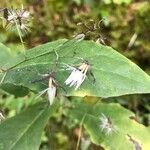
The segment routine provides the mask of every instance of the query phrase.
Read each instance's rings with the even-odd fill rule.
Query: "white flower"
[[[9,13],[7,20],[11,22],[11,23],[15,22],[13,21],[17,19],[17,15],[15,11],[14,10],[10,10],[8,11]]]
[[[30,30],[29,29],[28,25],[24,23],[23,25],[23,22],[20,26],[20,28],[21,30],[26,32]]]
[[[110,135],[113,131],[117,131],[116,130],[113,125],[111,120],[109,119],[111,118],[106,117],[102,112],[100,119],[100,125],[101,131],[105,133],[106,135]]]
[[[78,69],[74,69],[70,75],[65,82],[65,84],[71,86],[69,87],[75,86],[75,90],[77,90],[80,86],[84,80],[86,76],[79,70]]]
[[[30,14],[30,12],[25,10],[24,12],[21,12],[22,16],[22,18],[29,18]]]
[[[30,12],[26,10],[22,9],[20,10],[8,9],[8,16],[9,17],[5,18],[7,22],[7,26],[5,27],[10,28],[12,28],[16,26],[17,25],[20,30],[24,32],[25,30],[25,32],[29,31],[29,27],[28,29],[30,18]]]
[[[77,43],[78,42],[82,41],[85,37],[85,34],[82,33],[74,36],[73,36],[76,41],[77,39]]]
[[[46,89],[40,92],[40,95],[37,97],[39,97],[45,93],[46,91],[48,95],[48,99],[51,106],[52,105],[56,96],[56,92],[57,88],[56,87],[56,83],[53,77],[50,77],[49,80],[49,87]]]
[[[76,91],[81,85],[85,79],[86,78],[86,74],[90,66],[90,65],[86,63],[83,63],[78,67],[77,68],[69,66],[66,70],[72,70],[72,71],[69,77],[66,79],[65,84],[70,86],[70,87],[74,86]]]
[[[26,20],[29,19],[30,15],[30,12],[26,10],[23,9],[19,10],[12,10],[14,9],[10,10],[12,9],[8,10],[8,19],[7,20],[9,21],[13,19],[13,20],[16,19],[22,19]]]
[[[101,37],[97,39],[96,42],[97,44],[101,44],[106,45],[103,37]]]
[[[48,95],[48,99],[50,103],[50,105],[52,105],[54,100],[56,96],[56,85],[55,80],[51,77],[50,76],[49,83],[49,87],[47,91]]]
[[[5,118],[1,112],[0,113],[0,122],[4,120]]]

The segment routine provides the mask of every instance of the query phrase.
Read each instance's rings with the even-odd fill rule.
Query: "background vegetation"
[[[21,4],[30,11],[32,16],[30,29],[31,31],[23,37],[26,48],[30,48],[40,44],[55,40],[62,38],[67,38],[71,39],[74,35],[82,31],[86,30],[79,25],[76,25],[80,22],[89,25],[91,19],[97,22],[104,18],[99,32],[104,39],[105,43],[110,46],[119,51],[138,65],[150,75],[150,38],[149,32],[150,34],[150,4],[148,0],[99,0],[29,0],[15,1],[11,0],[6,3],[5,1],[0,2],[0,7],[6,7],[21,8]],[[74,149],[77,143],[79,126],[76,125],[76,121],[70,120],[60,107],[58,112],[54,115],[50,121],[52,123],[46,127],[42,137],[42,143],[40,147],[41,150],[48,149],[50,144],[55,149]],[[137,116],[138,121],[147,126],[150,124],[150,95],[134,95],[130,96],[126,96],[114,99],[114,102],[119,102],[123,106],[133,111]],[[21,98],[17,98],[2,91],[0,91],[0,110],[2,111],[6,118],[13,116],[36,101],[35,97],[32,93],[28,96]],[[0,30],[0,41],[12,49],[12,57],[22,52],[22,46],[17,33],[11,30],[7,30],[3,28],[1,23]],[[89,144],[90,149],[99,149],[101,148],[89,142],[87,137],[87,146]],[[93,39],[94,35],[88,34],[85,39]]]

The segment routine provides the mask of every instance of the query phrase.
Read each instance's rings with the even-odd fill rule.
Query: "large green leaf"
[[[40,102],[27,109],[27,110],[19,114],[14,117],[8,119],[0,124],[0,150],[38,150],[40,144],[41,136],[42,131],[48,120],[50,116],[56,108],[56,104],[51,107],[49,107],[49,104]]]
[[[59,83],[67,92],[66,94],[60,87],[59,89],[64,95],[71,96],[83,96],[87,95],[92,96],[107,97],[118,96],[127,94],[142,93],[150,93],[150,77],[136,65],[128,59],[114,50],[110,47],[101,45],[91,41],[85,41],[77,42],[73,40],[60,40],[53,42],[49,43],[36,47],[17,57],[15,61],[11,61],[14,62],[3,66],[7,71],[1,75],[4,79],[0,87],[9,92],[17,95],[19,90],[22,95],[26,95],[29,89],[33,91],[38,92],[46,88],[48,84],[47,81],[39,82],[34,84],[31,82],[37,79],[41,79],[41,77],[38,73],[44,74],[48,72],[55,66],[54,70],[56,71],[56,79]],[[66,80],[70,73],[69,71],[63,70],[63,65],[66,64],[72,65],[74,66],[82,62],[83,60],[87,60],[91,65],[91,70],[95,78],[95,82],[93,82],[93,77],[88,73],[86,79],[79,90],[76,91],[72,88],[65,86],[64,81]],[[57,66],[55,65],[57,56],[58,57]]]
[[[58,40],[58,41],[45,44],[41,46],[36,46],[38,47],[33,48],[25,53],[20,54],[20,55],[13,59],[13,58],[4,59],[3,63],[1,63],[0,68],[1,66],[1,70],[7,70],[3,73],[0,73],[0,86],[6,91],[17,96],[23,96],[29,93],[29,89],[32,90],[38,91],[38,89],[36,85],[36,88],[32,88],[30,87],[35,85],[30,83],[37,77],[42,78],[37,75],[37,70],[41,68],[39,68],[38,67],[39,64],[36,65],[36,61],[34,64],[34,60],[42,57],[43,56],[51,55],[51,52],[55,49],[62,45],[66,40]],[[19,66],[26,63],[28,64],[28,67],[24,69],[23,67],[22,70]],[[8,74],[10,78],[10,80],[7,80],[6,77]],[[30,85],[27,86],[24,84],[25,82]],[[38,85],[38,87],[42,88],[41,87],[41,85]],[[44,68],[41,69],[46,69],[46,65]],[[50,61],[46,63],[50,63],[51,59]],[[49,70],[45,70],[47,71],[51,70],[48,68]],[[7,82],[4,82],[4,78],[5,80]],[[25,79],[26,81],[24,82],[23,80]],[[41,60],[41,64],[43,64],[42,62]],[[12,76],[12,72],[14,72],[13,74]],[[6,47],[5,47],[5,48],[9,49]],[[46,73],[48,72],[43,72]],[[33,72],[32,70],[33,68]],[[6,52],[6,49],[5,50]],[[17,78],[19,79],[16,79]]]
[[[135,114],[129,111],[122,107],[118,104],[112,103],[109,104],[105,103],[100,103],[93,104],[83,100],[80,100],[76,98],[73,102],[72,106],[68,113],[73,119],[77,119],[78,121],[82,122],[85,128],[88,132],[91,138],[91,139],[95,144],[103,146],[106,150],[110,149],[111,150],[134,150],[132,149],[139,150],[149,150],[150,144],[149,140],[150,134],[150,130],[141,124],[135,121]],[[102,130],[102,126],[101,128],[102,123],[101,118],[104,118],[107,117],[111,120],[112,126],[114,130],[108,134],[107,135],[106,130]]]

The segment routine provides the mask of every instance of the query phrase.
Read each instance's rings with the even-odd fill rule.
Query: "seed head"
[[[100,125],[101,131],[105,133],[106,135],[110,135],[112,132],[116,131],[116,130],[110,118],[107,117],[102,113],[100,117]]]

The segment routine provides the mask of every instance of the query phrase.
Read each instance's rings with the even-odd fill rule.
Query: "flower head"
[[[24,19],[28,19],[30,16],[30,12],[26,10],[21,10],[19,16],[20,14],[20,18],[21,17]]]
[[[28,26],[30,19],[30,12],[22,8],[21,10],[11,9],[7,9],[7,16],[5,16],[1,19],[5,20],[4,19],[6,20],[6,26],[7,28],[11,28],[16,27],[16,24],[20,30],[24,32],[25,30],[25,32],[29,31],[29,24]]]
[[[55,78],[50,77],[49,80],[49,88],[47,89],[48,99],[50,103],[50,105],[52,105],[54,100],[56,96],[56,83],[54,79]]]
[[[83,33],[76,35],[73,36],[76,41],[77,39],[77,43],[78,42],[82,41],[85,37],[85,34]]]
[[[85,79],[86,78],[86,74],[90,66],[88,63],[82,63],[77,67],[76,68],[74,67],[68,66],[70,67],[65,70],[72,70],[72,71],[69,77],[66,79],[65,84],[70,86],[70,87],[74,86],[76,91],[81,85]]]
[[[17,19],[17,14],[15,10],[9,10],[8,12],[8,16],[7,21],[11,23],[15,23],[15,21],[13,21]]]
[[[46,91],[48,95],[48,99],[51,106],[52,105],[56,96],[57,86],[56,88],[56,83],[55,79],[51,76],[49,78],[49,87],[42,91],[40,93],[38,97],[39,97],[45,93]]]
[[[113,125],[111,120],[109,119],[111,118],[106,117],[102,112],[100,119],[100,125],[101,131],[105,133],[106,135],[110,135],[113,131],[117,131],[116,130]]]

